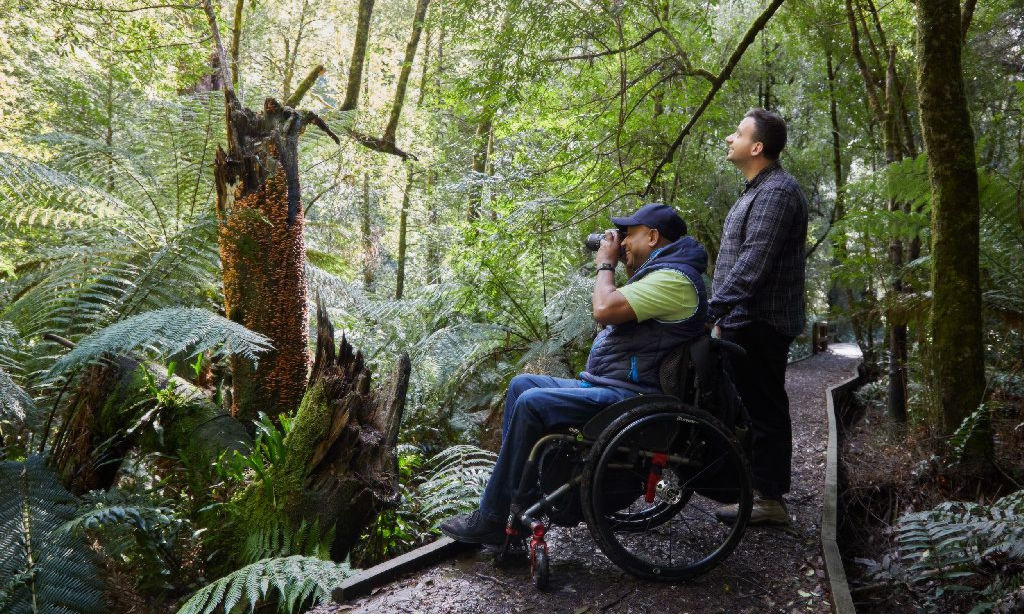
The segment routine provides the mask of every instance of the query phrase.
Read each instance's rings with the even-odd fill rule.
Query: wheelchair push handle
[[[721,318],[720,318],[710,325],[708,329],[712,345],[723,349],[728,353],[734,356],[741,357],[746,356],[746,350],[741,346],[733,342],[721,338],[721,330],[720,326]]]

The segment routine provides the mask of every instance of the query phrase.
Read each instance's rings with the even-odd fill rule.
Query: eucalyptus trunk
[[[949,436],[978,408],[983,399],[985,386],[979,257],[979,234],[980,212],[974,138],[965,94],[961,61],[962,21],[958,0],[930,0],[917,3],[917,24],[919,65],[918,82],[922,131],[928,159],[932,213],[931,227],[932,295],[930,322],[932,345],[933,386],[941,414],[942,432]],[[983,423],[968,441],[967,453],[974,460],[985,458],[991,450],[991,435]]]

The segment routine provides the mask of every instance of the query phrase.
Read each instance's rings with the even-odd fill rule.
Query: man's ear
[[[761,154],[763,150],[763,143],[759,141],[753,144],[751,148],[751,155],[756,156]]]

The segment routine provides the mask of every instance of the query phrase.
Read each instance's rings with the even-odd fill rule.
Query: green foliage
[[[987,612],[999,598],[1019,588],[1024,581],[1021,571],[1024,567],[1024,491],[1017,491],[988,505],[960,502],[948,502],[928,511],[904,515],[899,520],[896,533],[900,558],[907,566],[897,568],[896,575],[924,597],[926,607],[931,611],[941,611],[942,598],[956,592],[970,593],[977,601],[974,612]]]
[[[154,505],[146,494],[136,494],[115,489],[109,492],[95,491],[87,494],[77,515],[57,529],[58,534],[81,536],[86,533],[99,538],[105,555],[128,565],[138,574],[137,585],[148,594],[165,595],[181,581],[182,565],[179,546],[192,540],[191,524],[169,505]]]
[[[416,488],[422,517],[432,528],[437,526],[444,518],[473,509],[477,505],[489,478],[497,455],[492,452],[469,445],[456,445],[442,451],[429,460],[427,467],[430,472],[426,480]]]
[[[59,612],[81,614],[100,614],[108,611],[103,601],[99,566],[83,539],[60,530],[61,526],[75,517],[77,501],[61,484],[55,472],[47,466],[44,457],[32,456],[22,462],[0,462],[0,611],[12,614]]]
[[[290,557],[266,559],[255,562],[211,583],[197,592],[178,609],[177,614],[209,614],[216,611],[230,612],[236,607],[247,607],[249,612],[253,612],[258,604],[269,598],[276,598],[281,612],[297,612],[311,604],[319,604],[329,599],[333,590],[339,586],[353,572],[345,565],[306,556],[288,556]]]
[[[295,529],[289,524],[278,522],[272,522],[269,527],[250,534],[247,538],[243,550],[243,560],[253,563],[263,559],[278,558],[296,555],[330,560],[330,547],[334,539],[334,528],[328,531],[322,531],[317,520],[310,524],[304,520]]]
[[[256,430],[256,436],[248,453],[233,450],[221,454],[214,466],[214,470],[220,478],[228,484],[229,493],[234,491],[253,481],[258,482],[276,509],[285,503],[278,498],[278,487],[271,467],[284,465],[288,449],[285,445],[285,440],[292,427],[293,418],[281,413],[277,423],[261,411],[258,422],[254,423]],[[277,536],[265,536],[265,539],[273,539]]]
[[[0,439],[10,435],[12,431],[22,428],[29,422],[38,415],[39,411],[36,407],[33,399],[0,367]],[[3,446],[0,444],[0,455],[3,455]]]
[[[399,479],[401,502],[398,508],[381,512],[364,536],[352,561],[359,566],[371,565],[414,548],[438,533],[438,524],[449,516],[469,511],[477,507],[496,459],[496,454],[470,445],[457,445],[441,451],[425,461],[415,446],[403,445],[399,451]]]
[[[81,340],[73,350],[56,362],[49,372],[55,376],[107,354],[128,354],[140,349],[152,350],[155,354],[169,356],[188,352],[189,357],[212,349],[215,355],[237,354],[255,362],[259,354],[273,347],[267,338],[221,316],[199,308],[166,308],[140,314],[101,329]]]

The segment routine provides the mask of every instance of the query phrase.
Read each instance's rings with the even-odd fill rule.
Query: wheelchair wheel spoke
[[[698,410],[684,409],[639,408],[618,419],[602,433],[584,470],[583,485],[584,512],[590,529],[602,550],[617,564],[636,575],[653,579],[676,580],[692,577],[708,570],[729,554],[741,538],[752,498],[746,461],[734,438],[712,417]],[[722,503],[740,503],[741,520],[731,525],[721,524],[714,513]]]

